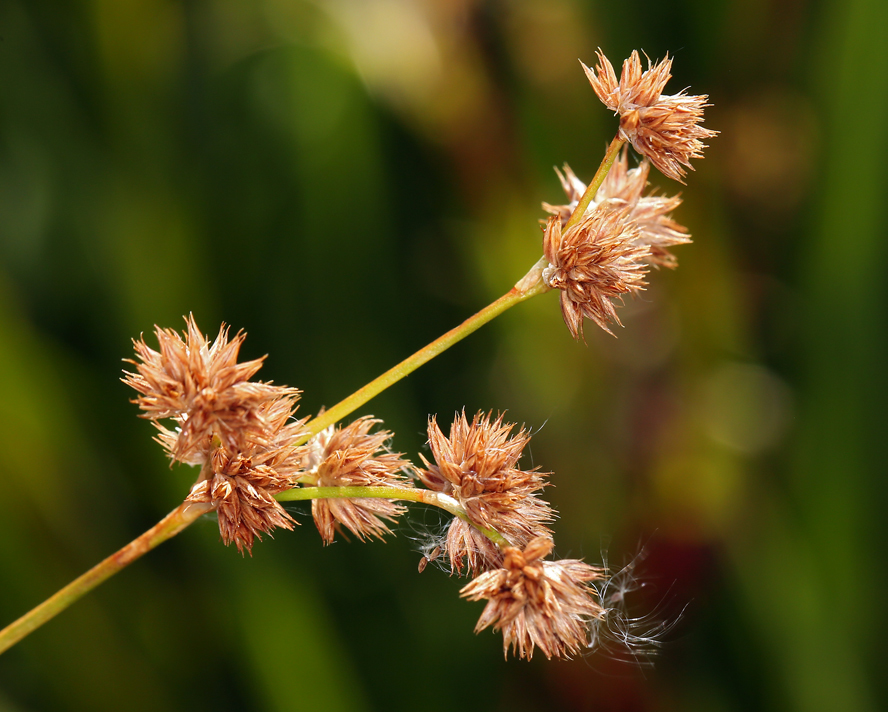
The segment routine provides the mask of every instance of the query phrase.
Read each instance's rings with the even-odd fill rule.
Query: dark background
[[[0,21],[0,623],[11,621],[177,506],[196,474],[185,467],[170,469],[118,377],[133,338],[157,325],[179,327],[188,311],[212,334],[223,321],[248,332],[244,357],[270,354],[261,376],[304,389],[304,414],[332,404],[509,289],[540,255],[539,201],[561,202],[553,165],[567,161],[587,181],[618,124],[589,88],[576,58],[592,63],[599,45],[616,65],[635,48],[676,58],[669,90],[710,94],[706,125],[721,131],[685,188],[653,175],[658,190],[686,197],[676,216],[694,234],[695,244],[678,249],[680,269],[652,274],[650,290],[622,309],[618,340],[589,326],[587,346],[572,342],[552,293],[521,304],[362,409],[384,419],[400,452],[423,452],[426,416],[494,408],[536,431],[527,461],[553,472],[557,554],[622,565],[635,557],[644,583],[632,608],[675,623],[653,668],[598,654],[571,662],[503,660],[499,635],[471,633],[482,606],[458,600],[461,582],[432,567],[417,575],[418,544],[441,526],[437,512],[416,509],[387,544],[338,543],[324,550],[303,505],[293,506],[304,526],[256,546],[252,559],[220,545],[215,521],[203,520],[101,587],[0,658],[0,710],[717,710],[875,710],[885,703],[885,572],[886,233],[887,6],[881,0],[624,2],[423,0],[91,0],[2,0]]]

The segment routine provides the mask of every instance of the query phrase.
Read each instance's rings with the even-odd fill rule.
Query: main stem
[[[177,534],[205,513],[212,510],[212,505],[185,502],[174,510],[157,524],[143,534],[60,590],[41,604],[5,628],[0,633],[0,654],[62,611],[84,595],[134,561],[163,542]]]
[[[308,423],[307,428],[308,433],[300,442],[304,442],[316,435],[328,426],[338,422],[377,395],[482,326],[513,306],[549,289],[542,281],[541,274],[547,263],[543,258],[507,293],[465,321],[387,371]]]

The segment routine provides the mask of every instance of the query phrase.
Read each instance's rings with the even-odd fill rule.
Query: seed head
[[[599,98],[608,108],[620,115],[620,137],[630,142],[639,153],[647,157],[666,176],[682,183],[687,168],[692,169],[690,158],[702,158],[703,141],[719,133],[699,126],[703,119],[703,110],[707,105],[708,95],[686,95],[683,90],[675,95],[663,95],[662,91],[671,76],[672,59],[668,56],[654,66],[648,58],[648,70],[643,71],[638,51],[633,51],[629,59],[624,61],[621,76],[618,82],[612,65],[599,48],[597,52],[599,62],[594,71],[581,62],[588,79]]]
[[[251,550],[254,540],[278,527],[292,529],[295,522],[275,499],[274,495],[292,488],[302,470],[303,452],[295,444],[305,433],[304,422],[293,418],[296,400],[295,396],[286,396],[258,407],[257,417],[266,425],[260,437],[241,443],[240,450],[232,451],[223,445],[214,449],[205,470],[208,476],[193,487],[187,499],[196,502],[211,502],[217,511],[221,536],[225,545],[235,543],[240,552]]]
[[[402,472],[410,464],[398,454],[389,451],[386,444],[391,439],[391,432],[383,430],[371,433],[371,429],[382,421],[368,417],[363,417],[342,428],[329,427],[308,443],[309,453],[306,462],[308,472],[316,474],[318,486],[346,487],[351,486],[386,486],[411,487],[412,483]],[[337,529],[343,525],[362,541],[374,537],[381,538],[392,531],[383,523],[382,518],[391,521],[405,512],[407,508],[391,500],[370,498],[312,499],[312,512],[315,523],[325,544],[332,544]]]
[[[477,413],[470,425],[464,412],[455,416],[448,438],[443,435],[434,417],[430,419],[428,428],[429,440],[435,465],[422,458],[427,469],[419,471],[419,477],[428,488],[453,496],[462,505],[471,521],[481,526],[494,529],[512,542],[522,546],[535,537],[548,536],[552,533],[545,523],[553,521],[554,514],[549,504],[535,494],[546,486],[545,475],[537,469],[521,470],[517,464],[531,436],[523,428],[513,435],[514,424],[504,423],[502,413],[494,420],[491,414]],[[453,519],[444,544],[453,571],[462,571],[464,558],[468,559],[468,568],[473,572],[500,565],[501,557],[499,550],[475,528],[459,519]]]
[[[607,200],[586,213],[578,223],[562,232],[561,218],[552,215],[547,222],[544,237],[544,254],[550,265],[543,270],[542,277],[547,286],[561,290],[561,307],[564,320],[575,340],[583,337],[583,318],[589,318],[607,332],[613,334],[607,324],[612,321],[620,325],[612,299],[628,293],[636,293],[645,287],[646,262],[651,254],[651,246],[641,243],[639,226],[630,217],[633,206],[620,200]]]
[[[670,214],[683,202],[679,195],[668,198],[651,194],[644,195],[651,163],[644,161],[636,168],[628,169],[628,150],[625,149],[613,165],[586,212],[590,212],[605,201],[621,201],[631,206],[629,219],[635,222],[640,232],[635,243],[640,246],[647,245],[651,250],[645,262],[658,267],[676,268],[677,260],[667,249],[673,246],[692,242],[687,229],[672,219]],[[566,163],[561,171],[555,168],[568,199],[568,205],[554,206],[543,202],[543,209],[561,219],[562,231],[586,189],[586,184],[579,180]]]
[[[553,544],[549,538],[539,537],[530,541],[523,549],[505,548],[502,567],[481,574],[462,589],[459,595],[473,601],[484,599],[488,602],[475,628],[476,633],[490,626],[502,631],[506,657],[510,648],[522,658],[531,658],[535,647],[539,648],[547,658],[572,656],[588,646],[588,624],[602,616],[604,612],[590,583],[604,577],[602,570],[586,564],[580,560],[543,561],[552,552]]]
[[[158,439],[168,451],[173,460],[191,464],[204,464],[212,450],[212,438],[216,435],[229,452],[235,452],[252,440],[262,443],[268,424],[262,420],[263,406],[283,397],[297,397],[297,390],[249,380],[261,367],[263,358],[239,364],[236,359],[246,333],[240,332],[230,341],[224,324],[212,344],[199,330],[193,316],[188,316],[184,338],[172,329],[155,328],[160,351],[153,350],[141,339],[133,343],[139,361],[127,361],[136,366],[137,373],[126,372],[123,381],[135,389],[140,395],[135,401],[144,412],[142,417],[154,420],[160,432]],[[178,426],[170,431],[156,421],[172,418]]]

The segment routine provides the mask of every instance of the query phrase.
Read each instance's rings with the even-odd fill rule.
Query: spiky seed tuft
[[[537,469],[523,470],[517,464],[531,436],[522,428],[514,434],[515,424],[503,422],[503,415],[477,413],[470,424],[463,412],[457,413],[451,426],[449,438],[444,436],[434,417],[429,420],[428,432],[434,465],[423,458],[426,469],[419,470],[419,477],[428,488],[453,496],[462,506],[472,522],[495,530],[512,542],[522,546],[535,537],[550,536],[551,530],[545,524],[554,520],[554,513],[548,503],[535,494],[547,486],[546,475]],[[453,519],[443,544],[453,572],[462,572],[465,563],[470,571],[476,572],[501,565],[501,554],[495,545],[474,527],[459,519]]]
[[[612,167],[587,210],[587,214],[603,203],[609,201],[621,201],[632,207],[628,218],[635,223],[639,231],[635,243],[640,246],[648,245],[650,252],[645,259],[648,264],[658,267],[676,268],[677,264],[675,256],[669,252],[669,247],[692,242],[687,229],[672,219],[671,214],[682,202],[681,196],[665,197],[652,194],[644,195],[651,164],[645,160],[636,168],[628,169],[628,149],[624,149]],[[567,205],[551,205],[543,202],[543,209],[561,219],[562,231],[586,189],[586,184],[579,180],[566,163],[562,171],[556,170],[568,199]]]
[[[671,76],[672,59],[667,57],[653,66],[648,58],[648,69],[644,72],[637,50],[624,62],[619,83],[612,65],[600,49],[597,50],[598,62],[594,71],[581,62],[590,83],[600,100],[610,109],[620,115],[620,138],[630,142],[639,153],[648,158],[666,176],[682,183],[687,168],[693,170],[690,159],[703,157],[704,141],[715,136],[719,132],[701,127],[704,108],[708,106],[708,95],[687,95],[682,91],[675,95],[663,95],[662,91]]]
[[[292,529],[295,522],[273,496],[292,488],[302,470],[303,453],[296,443],[305,434],[304,421],[294,419],[295,397],[285,397],[262,406],[257,414],[266,425],[261,438],[244,443],[234,453],[223,445],[214,450],[210,458],[208,478],[194,485],[187,499],[196,502],[211,502],[217,510],[220,533],[225,544],[234,543],[241,552],[251,550],[254,540],[278,527]]]
[[[268,426],[261,418],[262,406],[283,397],[298,397],[299,390],[249,380],[261,367],[264,358],[237,364],[238,353],[246,334],[241,331],[231,340],[224,324],[212,344],[200,331],[193,317],[188,316],[184,336],[171,329],[154,328],[160,351],[149,348],[143,338],[133,343],[139,361],[130,361],[137,369],[135,373],[125,372],[123,380],[141,395],[134,400],[144,412],[142,417],[154,420],[173,419],[177,426],[173,431],[159,424],[159,441],[167,449],[172,460],[190,464],[204,464],[212,450],[212,437],[217,436],[230,452],[235,452],[244,444],[254,440],[260,443]]]
[[[604,611],[597,599],[597,593],[591,582],[604,578],[604,571],[578,560],[545,561],[553,547],[551,540],[545,537],[532,539],[523,549],[509,547],[505,549],[502,567],[481,574],[462,589],[459,595],[473,601],[488,600],[476,626],[476,633],[490,626],[503,633],[504,651],[507,657],[510,648],[521,657],[530,659],[537,647],[549,658],[556,657],[565,658],[576,654],[587,647],[589,638],[589,624],[602,616]]]
[[[613,334],[608,325],[609,321],[621,325],[612,300],[628,293],[636,293],[644,288],[647,268],[645,263],[651,253],[650,246],[639,242],[640,231],[636,223],[629,218],[633,207],[623,201],[609,200],[598,205],[575,225],[562,232],[561,220],[555,216],[549,218],[544,233],[544,254],[550,265],[543,270],[542,277],[547,286],[561,290],[561,307],[564,320],[574,338],[583,338],[583,320],[588,317],[607,332]]]
[[[143,339],[134,342],[137,357],[136,372],[126,372],[123,380],[140,394],[135,401],[160,431],[156,437],[173,461],[203,465],[200,479],[193,487],[186,500],[212,504],[217,511],[221,537],[226,544],[234,543],[240,551],[250,551],[254,541],[277,527],[292,529],[294,522],[273,496],[293,487],[302,468],[303,454],[296,442],[305,434],[304,421],[294,419],[299,390],[249,380],[261,367],[263,358],[239,364],[236,357],[246,335],[241,331],[230,341],[224,324],[212,344],[198,328],[193,316],[188,316],[182,337],[173,330],[154,327],[160,350],[151,349]],[[176,426],[171,429],[157,421],[171,418]]]

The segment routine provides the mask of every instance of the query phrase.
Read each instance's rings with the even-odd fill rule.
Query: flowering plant
[[[237,363],[244,332],[231,336],[224,324],[211,341],[188,315],[184,332],[156,327],[157,351],[141,339],[135,342],[136,358],[123,380],[137,392],[136,403],[157,429],[156,439],[173,462],[200,467],[199,475],[182,503],[162,521],[0,632],[1,653],[123,567],[208,513],[216,513],[221,539],[244,553],[276,529],[292,529],[296,523],[281,502],[311,500],[312,515],[324,544],[347,531],[362,541],[385,536],[411,500],[438,507],[453,516],[444,533],[426,544],[419,568],[440,557],[455,574],[473,576],[460,595],[472,601],[487,600],[475,630],[491,627],[503,633],[504,649],[529,659],[537,647],[548,657],[569,657],[596,645],[609,630],[625,645],[643,641],[621,617],[620,598],[607,595],[613,579],[606,570],[574,559],[552,559],[554,511],[542,495],[552,473],[521,467],[522,454],[530,439],[528,431],[492,413],[457,413],[446,436],[433,415],[427,423],[431,457],[414,462],[389,449],[392,436],[370,415],[343,425],[343,420],[370,399],[510,307],[553,288],[559,290],[563,318],[574,339],[581,339],[586,318],[610,333],[620,298],[643,291],[650,266],[675,268],[671,247],[690,242],[688,231],[670,217],[682,199],[645,194],[651,164],[669,178],[681,181],[714,132],[700,126],[707,96],[662,95],[672,65],[669,58],[643,71],[637,51],[624,63],[619,83],[610,63],[599,50],[595,71],[583,65],[592,87],[605,105],[620,116],[620,127],[591,183],[584,185],[567,165],[558,174],[568,199],[566,205],[542,205],[550,215],[543,228],[542,257],[504,296],[317,417],[296,417],[300,390],[254,380],[263,359]],[[641,163],[631,169],[627,143],[643,157]]]

